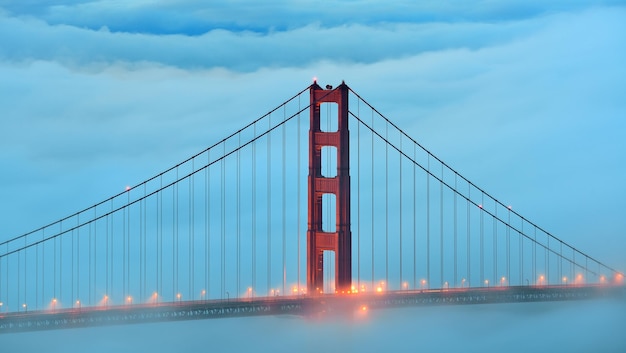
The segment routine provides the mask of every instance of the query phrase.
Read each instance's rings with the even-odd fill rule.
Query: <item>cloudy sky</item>
[[[618,0],[596,1],[559,0],[551,1],[379,1],[359,0],[326,2],[322,7],[319,1],[259,1],[243,0],[206,3],[193,1],[74,1],[0,0],[0,240],[8,239],[96,203],[163,170],[206,147],[268,111],[310,84],[313,76],[334,86],[343,80],[401,128],[457,171],[543,228],[603,262],[622,271],[626,270],[626,222],[623,201],[626,197],[626,98],[626,2]]]
[[[626,8],[623,1],[476,1],[397,2],[345,1],[322,7],[313,1],[281,2],[230,1],[224,4],[201,5],[194,1],[4,1],[0,1],[0,144],[1,240],[11,237],[67,215],[117,193],[123,186],[140,182],[200,150],[271,109],[318,78],[322,84],[344,81],[429,150],[481,187],[545,229],[614,267],[626,269],[626,218],[623,211],[626,146],[622,138],[626,125],[626,66]]]

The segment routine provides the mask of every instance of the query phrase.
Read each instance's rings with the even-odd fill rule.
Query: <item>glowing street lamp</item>
[[[461,284],[461,288],[465,288],[464,287],[466,280],[465,278],[462,278]]]
[[[385,282],[383,281],[381,281],[376,289],[377,292],[380,293],[384,291],[385,289]]]
[[[566,285],[567,285],[568,278],[566,277],[568,276],[563,276],[562,279],[563,284]]]
[[[421,288],[422,290],[426,288],[427,281],[424,279],[423,278],[420,282]]]
[[[545,280],[545,276],[544,275],[540,275],[538,280],[538,284],[540,285],[544,285]]]
[[[485,286],[488,287],[489,287],[489,281],[490,280],[486,279],[484,281]]]
[[[500,281],[500,285],[503,286],[505,285],[506,281],[506,277],[502,276],[504,277],[501,277]]]
[[[575,281],[576,284],[582,284],[584,283],[584,279],[582,274],[577,274]]]

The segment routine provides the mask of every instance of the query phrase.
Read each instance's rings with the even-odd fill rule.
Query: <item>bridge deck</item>
[[[626,286],[610,286],[588,285],[586,286],[517,286],[505,287],[393,291],[382,293],[365,293],[341,295],[301,296],[287,296],[241,299],[202,301],[184,301],[172,303],[165,303],[71,309],[11,313],[0,315],[0,333],[123,324],[249,316],[290,314],[303,316],[353,313],[357,311],[392,307],[411,306],[506,303],[592,299],[606,297],[624,298],[626,294]]]

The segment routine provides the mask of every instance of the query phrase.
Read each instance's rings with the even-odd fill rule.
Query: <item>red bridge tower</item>
[[[333,251],[335,258],[335,291],[350,291],[352,284],[351,251],[349,151],[348,108],[348,86],[344,83],[334,89],[329,86],[323,90],[315,81],[310,88],[310,116],[309,149],[308,202],[307,261],[307,289],[309,294],[317,294],[322,292],[324,287],[324,251]],[[336,202],[336,226],[334,232],[324,231],[322,227],[322,198],[323,194],[334,194]],[[337,131],[320,131],[320,107],[321,103],[334,103],[338,104]],[[328,146],[335,147],[337,152],[337,172],[335,177],[323,177],[322,172],[321,149]]]

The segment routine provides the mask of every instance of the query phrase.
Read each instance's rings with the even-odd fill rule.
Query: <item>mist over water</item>
[[[188,321],[137,325],[125,325],[0,335],[1,352],[88,352],[92,353],[127,352],[327,352],[474,352],[478,351],[495,352],[626,352],[626,299],[608,299],[603,300],[584,301],[420,307],[373,310],[348,316],[339,316],[313,319],[293,316],[277,316]]]

